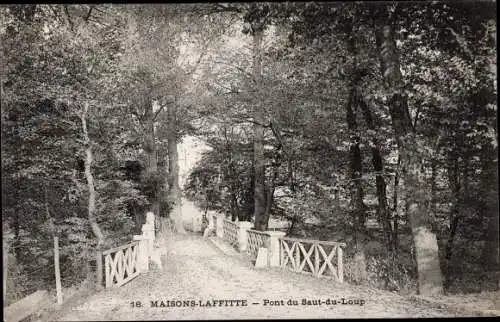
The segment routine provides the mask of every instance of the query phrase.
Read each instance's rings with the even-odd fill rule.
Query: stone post
[[[8,264],[8,259],[9,247],[8,245],[10,234],[8,235],[4,232],[3,237],[2,235],[3,245],[3,254],[2,252],[3,258],[3,298],[5,304],[6,298],[7,284]]]
[[[142,227],[142,236],[146,245],[146,252],[149,259],[153,251],[154,241],[154,233],[153,226],[148,224],[144,224]]]
[[[215,218],[216,215],[209,212],[207,213],[208,227],[208,228],[214,231],[214,232],[216,231]]]
[[[225,218],[225,215],[220,213],[217,213],[216,218],[216,228],[215,226],[216,232],[216,236],[220,238],[223,238],[223,222]]]
[[[208,224],[203,233],[203,237],[208,237],[212,231],[215,232],[216,232],[214,218],[215,215],[212,214],[208,212],[206,217],[208,221]]]
[[[147,238],[147,250],[148,258],[152,253],[154,249],[155,235],[155,231],[154,227],[155,223],[155,216],[153,212],[148,212],[146,215],[146,222],[142,227],[142,235],[146,240]]]
[[[133,240],[138,241],[139,241],[138,245],[137,254],[137,270],[141,273],[147,272],[149,269],[149,261],[147,247],[147,242],[142,235],[134,235]]]
[[[266,233],[269,237],[268,238],[268,266],[273,267],[279,267],[280,265],[280,243],[279,238],[283,237],[287,234],[285,232],[275,231],[266,231]]]
[[[97,290],[101,290],[102,288],[103,272],[104,274],[103,267],[103,252],[101,246],[99,245],[96,250],[96,286]]]
[[[254,225],[250,222],[245,221],[241,221],[237,223],[239,228],[238,229],[238,248],[239,252],[245,252],[247,248],[248,238],[248,232],[247,230],[252,228],[253,226]]]
[[[339,245],[337,247],[337,268],[338,280],[341,282],[343,282],[344,277],[343,266],[343,252],[342,247],[343,246]]]

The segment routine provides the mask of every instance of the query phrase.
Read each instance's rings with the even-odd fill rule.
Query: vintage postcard
[[[499,259],[496,1],[469,1],[247,2],[143,4],[13,4],[0,6],[2,204],[4,321],[189,320],[391,318],[499,316]]]

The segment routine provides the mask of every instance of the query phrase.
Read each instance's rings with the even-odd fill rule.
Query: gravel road
[[[456,316],[456,314],[424,303],[420,304],[393,293],[347,284],[279,270],[256,269],[243,256],[229,256],[208,240],[196,235],[172,235],[159,246],[167,248],[166,266],[161,270],[153,269],[120,288],[102,291],[88,298],[85,303],[73,308],[59,320],[66,321],[110,320],[155,320],[200,319],[324,318],[436,317],[441,316]]]

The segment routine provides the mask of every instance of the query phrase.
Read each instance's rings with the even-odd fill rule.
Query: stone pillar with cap
[[[248,230],[252,228],[253,224],[250,222],[245,221],[241,221],[237,223],[238,225],[238,248],[239,252],[245,252],[247,248],[248,240]]]
[[[222,238],[224,237],[224,223],[225,215],[221,213],[217,213],[216,220],[216,225],[215,230],[216,228],[216,233],[217,237]]]
[[[208,212],[206,218],[208,222],[207,228],[211,229],[215,231],[216,227],[215,226],[215,214],[209,213]]]
[[[277,231],[266,231],[266,233],[269,237],[268,238],[267,246],[268,252],[268,266],[273,267],[279,267],[281,263],[280,262],[280,242],[279,238],[283,237],[287,234],[285,232]]]
[[[155,235],[154,225],[155,223],[155,216],[153,212],[148,212],[146,215],[146,222],[142,227],[142,236],[146,239],[147,243],[148,258],[152,253],[154,249]]]
[[[141,235],[134,235],[133,238],[134,241],[138,241],[137,258],[137,269],[140,273],[147,272],[149,269],[149,260],[148,249],[147,240]]]

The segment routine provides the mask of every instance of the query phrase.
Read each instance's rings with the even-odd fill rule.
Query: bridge
[[[324,263],[329,254],[323,255],[320,263],[313,254],[321,254],[316,245],[313,251],[305,246],[301,260],[306,264],[301,265],[302,274],[280,267],[256,267],[252,252],[238,252],[226,239],[217,237],[204,237],[199,234],[171,234],[158,241],[158,249],[165,250],[161,267],[155,266],[121,286],[107,288],[61,311],[52,320],[67,321],[111,320],[153,320],[200,319],[323,318],[360,318],[457,316],[453,311],[393,293],[363,286],[351,285],[338,278],[317,278],[321,267],[328,266]],[[196,208],[186,200],[185,205],[191,211]],[[310,267],[309,273],[317,272],[309,275],[304,267]]]

